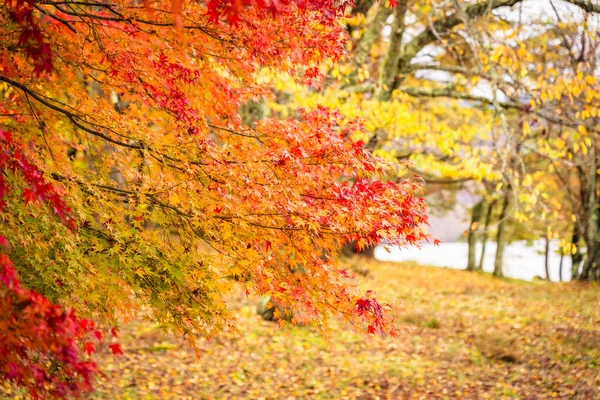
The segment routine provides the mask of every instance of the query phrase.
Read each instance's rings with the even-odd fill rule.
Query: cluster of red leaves
[[[26,204],[32,203],[43,202],[49,205],[52,209],[61,219],[63,223],[67,223],[72,229],[74,226],[74,220],[69,216],[71,211],[54,186],[46,181],[40,171],[33,163],[29,161],[23,150],[23,145],[14,141],[10,132],[0,129],[0,170],[8,170],[14,173],[18,172],[25,180],[26,186],[21,195]],[[9,191],[9,187],[4,176],[0,175],[0,211],[3,211],[6,205],[4,198]],[[6,240],[0,236],[0,240]]]
[[[181,86],[195,84],[201,79],[199,70],[193,70],[184,67],[178,63],[169,61],[167,56],[160,54],[157,60],[152,61],[152,66],[160,75],[163,79],[156,86],[146,82],[144,86],[149,97],[155,102],[157,106],[174,114],[180,122],[189,125],[198,119],[198,114],[190,105]]]
[[[73,310],[67,312],[37,292],[21,287],[14,265],[8,256],[0,253],[0,376],[28,389],[34,398],[45,397],[67,397],[91,390],[91,379],[97,372],[96,363],[82,358],[79,343],[82,342],[84,351],[90,354],[96,350],[94,344],[84,339],[92,337],[100,341],[103,335],[94,322],[86,319],[78,319]],[[50,206],[55,214],[70,226],[74,226],[69,210],[56,188],[45,180],[41,172],[24,154],[22,144],[13,140],[10,132],[0,129],[0,203],[0,212],[6,208],[5,199],[11,188],[3,172],[10,171],[13,175],[18,174],[26,181],[21,196],[25,204],[43,202]],[[110,346],[114,354],[121,354],[121,349],[117,343]],[[9,248],[7,239],[0,234],[0,245]],[[114,328],[111,333],[116,336]]]
[[[0,255],[0,373],[4,378],[28,389],[34,398],[65,397],[91,390],[91,379],[97,371],[95,363],[81,358],[77,340],[96,331],[93,323],[84,319],[78,319],[73,311],[66,312],[43,296],[21,286],[11,260],[4,254]]]
[[[43,33],[34,16],[34,6],[35,0],[5,0],[5,5],[10,9],[9,18],[20,27],[19,44],[23,49],[27,57],[34,61],[34,73],[39,74],[52,71],[52,54],[50,44],[45,41]],[[3,67],[5,71],[10,69],[8,57],[4,57],[3,62]]]
[[[352,202],[357,202],[367,205],[376,199],[379,207],[389,209],[388,219],[379,220],[375,223],[372,231],[362,236],[371,245],[384,241],[390,244],[407,245],[414,245],[427,238],[418,228],[420,223],[425,223],[426,218],[423,214],[424,206],[423,198],[411,195],[418,189],[418,182],[406,180],[399,183],[389,182],[382,182],[378,180],[371,180],[360,178],[351,183],[346,181],[335,186],[333,190],[336,194],[335,198],[342,205]],[[350,236],[352,241],[359,241],[362,237],[358,235],[354,237]],[[406,232],[415,232],[403,235]],[[396,194],[390,197],[390,193]]]
[[[290,11],[290,5],[295,5],[299,10],[320,11],[326,10],[323,16],[332,22],[337,18],[343,14],[347,7],[351,6],[353,2],[350,0],[337,1],[327,0],[210,0],[207,4],[207,11],[210,21],[217,23],[221,17],[224,17],[228,23],[235,25],[239,22],[240,16],[243,12],[244,8],[252,7],[258,10],[265,10],[272,16],[283,14]],[[183,0],[174,0],[174,4],[178,2],[183,4]]]
[[[377,333],[383,336],[389,334],[392,336],[396,336],[396,332],[394,328],[386,332],[386,326],[394,325],[389,323],[392,322],[386,314],[386,309],[390,307],[386,304],[381,304],[375,299],[373,291],[367,291],[364,297],[357,299],[355,304],[357,314],[365,319],[368,323],[367,330],[368,334],[373,335]]]

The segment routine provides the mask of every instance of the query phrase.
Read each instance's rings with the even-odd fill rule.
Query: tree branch
[[[397,90],[414,97],[444,97],[456,99],[483,103],[492,106],[497,105],[502,108],[524,111],[529,105],[513,101],[503,102],[496,102],[492,99],[467,93],[458,92],[450,88],[424,88],[402,87]],[[571,122],[561,117],[553,117],[547,113],[540,110],[527,110],[527,112],[545,120],[550,123],[574,129],[577,129],[580,124],[575,122]],[[597,132],[599,131],[587,126],[588,131]]]
[[[429,184],[442,184],[446,185],[463,183],[476,179],[471,177],[457,178],[444,178],[427,176],[428,174],[422,171],[416,169],[412,167],[407,168],[412,172],[418,175],[420,179],[422,179],[424,183]]]
[[[433,98],[438,97],[446,97],[455,99],[480,102],[492,105],[494,104],[494,100],[485,97],[473,95],[472,94],[459,92],[450,87],[440,88],[427,88],[405,87],[401,87],[397,90],[414,97],[429,97]],[[502,108],[506,108],[521,109],[524,105],[514,102],[499,103]]]
[[[492,82],[493,79],[490,75],[473,69],[469,69],[461,66],[453,65],[427,64],[413,63],[415,64],[411,64],[405,68],[406,73],[410,73],[418,71],[427,70],[442,71],[451,73],[456,74],[460,74],[466,76],[477,76]]]
[[[600,13],[600,4],[595,4],[591,1],[581,0],[562,0],[568,3],[572,4],[584,10],[585,11],[592,13]]]
[[[489,14],[493,10],[502,7],[510,7],[524,0],[485,0],[478,3],[473,4],[465,8],[464,12],[458,12],[432,23],[423,31],[406,44],[404,54],[399,58],[397,70],[398,74],[403,74],[413,58],[426,46],[438,40],[438,35],[446,33],[464,22],[464,16],[473,19],[477,19]],[[390,92],[398,88],[402,81],[397,77],[389,88]],[[580,0],[570,0],[573,1],[582,1]]]
[[[19,89],[43,105],[66,116],[75,126],[86,132],[119,146],[135,149],[143,149],[144,145],[137,143],[133,144],[117,140],[98,131],[85,126],[81,123],[92,125],[96,125],[87,121],[78,115],[58,106],[52,102],[54,100],[41,95],[22,84],[0,75],[0,80],[10,85]]]

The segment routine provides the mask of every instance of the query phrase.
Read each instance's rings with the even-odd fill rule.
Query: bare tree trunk
[[[549,263],[550,243],[550,238],[548,233],[547,231],[545,238],[545,268],[546,280],[550,280],[549,267]]]
[[[504,251],[506,244],[506,228],[508,216],[508,211],[510,204],[511,189],[510,186],[506,188],[498,227],[497,238],[497,248],[495,258],[495,262],[493,275],[497,277],[503,277],[503,257]]]
[[[590,281],[594,281],[599,280],[600,260],[600,243],[595,243],[591,249],[588,247],[587,257],[584,263],[583,268],[578,280]]]
[[[563,268],[564,252],[563,247],[560,247],[560,253],[559,272],[559,281],[562,282],[563,282]]]
[[[494,199],[489,203],[486,214],[484,228],[481,241],[482,243],[481,253],[478,268],[478,270],[483,271],[483,266],[486,248],[487,240],[488,242],[489,227],[494,206],[495,206],[496,200]]]
[[[571,279],[573,280],[579,278],[579,271],[580,265],[583,259],[583,255],[581,252],[579,244],[580,240],[580,233],[579,220],[578,217],[574,224],[573,229],[571,244],[576,246],[575,253],[571,252],[571,259],[572,263],[571,266],[572,272]]]
[[[596,154],[595,146],[591,146],[589,151],[591,159],[588,172],[587,180],[581,183],[585,182],[587,187],[587,200],[584,205],[585,224],[586,228],[585,233],[585,239],[587,247],[587,256],[583,266],[582,272],[579,278],[581,280],[598,280],[600,267],[600,239],[598,236],[598,225],[600,221],[598,214],[598,210],[597,184],[598,180]]]
[[[485,199],[482,199],[473,207],[472,212],[472,216],[471,223],[469,227],[468,236],[468,263],[466,269],[469,271],[475,271],[476,267],[475,260],[475,250],[477,239],[476,235],[478,228],[482,215],[483,209],[485,205]]]
[[[596,238],[596,240],[591,243],[587,243],[587,251],[586,256],[580,276],[578,278],[579,280],[588,281],[600,281],[600,238]]]

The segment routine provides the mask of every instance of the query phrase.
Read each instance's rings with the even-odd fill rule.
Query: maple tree
[[[266,2],[262,1],[189,3],[167,2],[13,0],[1,5],[2,58],[0,63],[2,140],[0,193],[3,197],[1,219],[3,250],[2,324],[28,314],[12,335],[0,335],[1,356],[6,377],[38,394],[69,395],[87,389],[96,367],[81,358],[94,347],[83,337],[90,331],[97,336],[87,317],[109,326],[119,326],[121,319],[145,314],[194,344],[196,339],[235,329],[235,321],[222,296],[232,288],[232,277],[244,283],[248,294],[266,295],[293,313],[295,323],[314,323],[325,329],[329,315],[340,315],[370,333],[395,334],[389,305],[378,303],[372,292],[361,294],[349,273],[335,265],[340,246],[352,240],[361,248],[384,240],[390,244],[412,245],[426,238],[420,228],[427,220],[418,182],[377,180],[392,171],[395,166],[371,155],[353,136],[363,129],[361,123],[321,106],[300,111],[294,118],[244,122],[240,115],[241,106],[275,96],[266,74],[289,73],[305,85],[320,81],[318,66],[325,58],[337,62],[344,53],[345,32],[339,21],[348,4],[326,0]],[[60,364],[56,377],[29,363],[31,351]],[[24,298],[33,298],[30,309],[13,309]],[[62,309],[76,309],[84,320]],[[121,351],[117,344],[112,345],[114,354]]]

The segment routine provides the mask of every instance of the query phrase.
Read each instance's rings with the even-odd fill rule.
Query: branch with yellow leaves
[[[559,116],[554,117],[545,112],[540,110],[530,109],[528,104],[521,103],[514,101],[496,102],[490,98],[457,91],[451,87],[439,88],[426,88],[404,87],[399,87],[399,91],[413,97],[444,97],[456,99],[483,103],[492,106],[496,104],[504,109],[513,109],[527,112],[545,120],[550,123],[570,128],[577,129],[580,124],[568,120]],[[598,132],[598,130],[588,127],[589,131]]]

